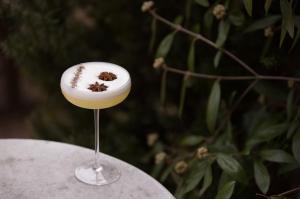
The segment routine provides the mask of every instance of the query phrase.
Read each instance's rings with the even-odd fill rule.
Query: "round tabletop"
[[[154,179],[142,171],[131,165],[122,161],[107,155],[101,153],[100,162],[101,159],[114,165],[121,171],[121,178],[116,182],[112,184],[103,186],[96,186],[88,185],[78,181],[74,175],[75,168],[85,162],[89,161],[93,158],[94,152],[89,149],[69,144],[50,141],[23,139],[0,139],[0,194],[1,198],[10,199],[66,199],[70,198],[75,199],[164,199],[174,199],[174,197],[160,184]]]

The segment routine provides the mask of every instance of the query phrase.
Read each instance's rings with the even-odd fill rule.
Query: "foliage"
[[[170,7],[177,11],[174,15],[167,14],[166,9],[159,1],[148,11],[152,18],[152,47],[154,38],[161,34],[161,40],[156,42],[156,58],[163,57],[165,62],[160,68],[163,72],[161,93],[164,97],[162,125],[164,126],[164,139],[157,141],[153,148],[152,154],[164,151],[167,155],[163,164],[156,165],[154,169],[159,168],[162,182],[175,187],[176,198],[217,198],[253,198],[255,192],[267,198],[285,198],[278,193],[293,188],[299,184],[292,182],[290,177],[299,171],[299,121],[299,86],[295,79],[287,77],[284,81],[274,81],[274,76],[282,76],[299,77],[300,71],[296,66],[298,62],[299,47],[298,43],[300,28],[299,24],[298,1],[281,0],[277,1],[227,0],[219,1],[197,0],[189,0],[184,3],[186,9],[180,9],[173,5]],[[254,77],[252,83],[248,81],[241,81],[236,84],[226,81],[226,77],[246,77],[250,72]],[[180,126],[175,125],[176,121],[169,112],[172,107],[177,107],[180,122]],[[188,165],[184,172],[175,166],[184,160]],[[179,16],[184,16],[184,20],[178,28],[177,23],[171,21]],[[229,56],[223,49],[233,52],[237,57]],[[260,74],[271,77],[267,80],[260,80]],[[200,42],[204,42],[215,49],[210,48]],[[249,65],[250,71],[246,68],[242,65]],[[167,25],[172,30],[166,30]]]

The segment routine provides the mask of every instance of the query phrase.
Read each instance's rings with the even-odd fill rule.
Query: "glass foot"
[[[75,173],[76,178],[80,181],[90,185],[105,185],[110,184],[116,181],[120,178],[121,174],[117,168],[112,165],[108,163],[101,163],[98,168],[95,168],[95,166],[94,161],[93,163],[89,163],[85,165],[76,168]]]

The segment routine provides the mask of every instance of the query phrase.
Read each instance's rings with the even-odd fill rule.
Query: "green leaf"
[[[160,181],[163,182],[164,182],[171,173],[176,163],[177,162],[174,162],[168,166],[162,174],[160,178]]]
[[[207,0],[195,0],[196,3],[204,7],[208,7],[209,5],[209,1]]]
[[[215,128],[218,114],[219,107],[221,96],[221,91],[219,81],[215,81],[212,88],[210,95],[208,99],[208,103],[207,107],[206,118],[207,125],[210,132],[213,133]]]
[[[290,121],[293,115],[293,104],[294,92],[295,91],[291,90],[287,98],[286,110],[287,112],[287,120]]]
[[[215,56],[214,59],[214,67],[217,68],[218,67],[222,56],[222,52],[220,51],[218,51]]]
[[[289,34],[292,39],[294,35],[294,26],[295,26],[293,14],[292,1],[289,2],[288,0],[280,0],[280,6],[282,14],[283,19],[282,20],[282,28],[284,28]]]
[[[159,57],[163,57],[167,56],[168,53],[172,45],[176,32],[171,32],[173,33],[168,34],[161,42],[156,53],[156,57],[159,58]]]
[[[252,4],[252,0],[243,0],[244,5],[247,12],[249,16],[252,16],[252,9],[253,5]]]
[[[269,26],[274,24],[278,21],[280,20],[281,16],[277,15],[272,15],[274,16],[268,16],[259,20],[258,20],[253,23],[247,28],[246,29],[244,32],[252,32],[254,31],[263,29]]]
[[[194,72],[195,64],[195,44],[196,40],[192,40],[194,41],[192,42],[189,50],[187,63],[189,71],[192,72]]]
[[[245,21],[245,17],[244,17],[243,13],[232,13],[234,14],[230,14],[228,18],[231,23],[232,24],[236,26],[241,26],[243,25]]]
[[[166,98],[166,87],[167,83],[166,85],[167,81],[167,70],[164,70],[161,78],[161,82],[160,93],[160,101],[161,105],[164,105]]]
[[[276,137],[284,133],[287,128],[287,124],[286,123],[280,124],[270,124],[266,123],[264,124],[259,126],[255,131],[255,132],[250,133],[253,135],[247,140],[246,145],[246,150],[249,150],[254,146],[259,143],[271,140]]]
[[[286,36],[287,30],[286,29],[282,27],[281,29],[280,38],[280,45],[278,46],[282,47],[283,42]]]
[[[285,163],[289,163],[294,162],[294,158],[291,155],[284,151],[279,149],[265,149],[267,150],[262,150],[260,153],[261,158],[265,160],[271,161],[272,162]]]
[[[212,10],[210,9],[208,9],[204,15],[203,20],[204,27],[204,31],[205,35],[209,38],[211,37],[211,31],[214,19],[214,16],[212,14]]]
[[[295,16],[294,18],[295,24],[297,28],[297,32],[292,45],[290,49],[290,51],[295,47],[300,37],[300,18],[299,16]]]
[[[218,191],[217,195],[216,195],[215,199],[230,199],[234,191],[235,186],[236,182],[235,181],[232,181],[228,182],[219,190]]]
[[[181,192],[184,193],[190,192],[192,190],[198,185],[204,176],[211,163],[208,160],[204,159],[206,160],[198,161],[194,162],[190,168],[188,173],[186,177],[184,179],[183,183],[181,187]]]
[[[237,160],[230,156],[225,154],[220,153],[218,154],[217,155],[217,162],[220,167],[222,170],[235,179],[241,182],[246,182],[246,178],[245,173],[239,162]]]
[[[293,138],[292,145],[292,151],[295,158],[300,165],[300,129],[299,127]]]
[[[181,145],[186,146],[193,146],[197,145],[203,141],[205,139],[201,136],[191,135],[189,136],[188,136],[182,139],[181,144]]]
[[[262,162],[258,161],[255,161],[254,164],[254,174],[256,183],[259,188],[260,189],[262,193],[266,194],[269,188],[270,184],[270,178],[269,173],[267,169]]]
[[[156,38],[156,27],[157,21],[154,17],[152,20],[151,27],[151,37],[149,47],[149,51],[150,53],[153,49],[155,44]]]
[[[180,15],[178,16],[174,19],[174,23],[180,25],[178,24],[182,24],[183,20],[183,16]]]
[[[228,34],[230,29],[230,23],[227,21],[222,21],[224,20],[220,21],[218,31],[218,36],[216,42],[217,47],[222,47],[227,39]]]
[[[199,196],[202,196],[207,189],[211,186],[213,178],[212,174],[212,170],[211,166],[209,166],[206,171],[206,173],[205,173],[202,187],[199,192]]]
[[[269,10],[272,3],[272,0],[266,0],[265,3],[264,7],[265,11],[266,15],[267,14]]]
[[[287,134],[287,139],[290,139],[293,135],[297,129],[299,125],[299,121],[297,120],[293,120],[292,123],[290,123]]]
[[[181,90],[180,95],[179,107],[178,112],[179,117],[181,117],[183,112],[185,102],[186,94],[187,83],[188,79],[187,78],[189,77],[185,76],[184,76],[182,80]]]

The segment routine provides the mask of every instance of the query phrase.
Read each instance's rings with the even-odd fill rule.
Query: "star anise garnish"
[[[93,83],[95,84],[90,84],[88,88],[90,90],[93,92],[99,92],[106,91],[108,87],[109,86],[104,85],[104,83],[100,84],[97,82]]]
[[[117,77],[114,73],[110,72],[101,72],[101,74],[97,77],[100,79],[104,81],[112,81],[116,79],[117,79]]]

